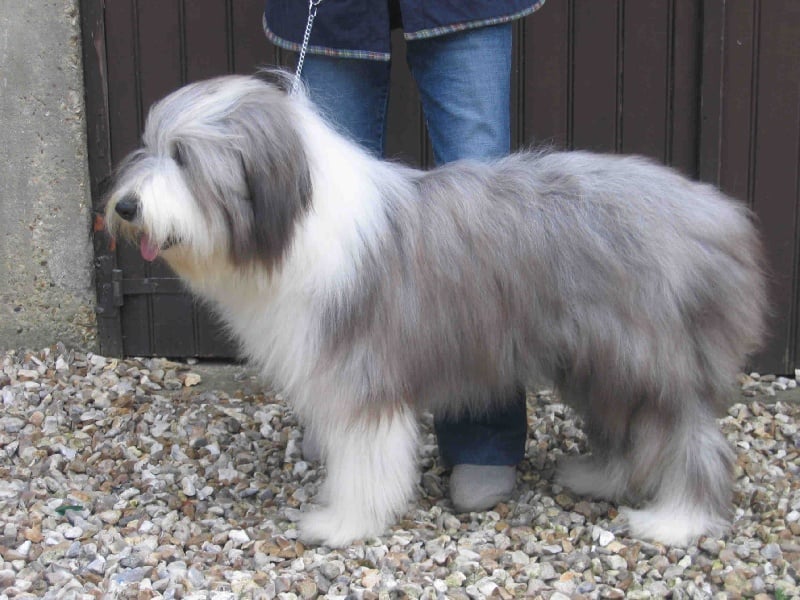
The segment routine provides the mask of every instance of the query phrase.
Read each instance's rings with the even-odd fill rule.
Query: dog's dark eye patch
[[[182,168],[186,166],[186,162],[185,151],[181,144],[175,143],[172,147],[171,153],[171,157],[175,162],[178,166]]]

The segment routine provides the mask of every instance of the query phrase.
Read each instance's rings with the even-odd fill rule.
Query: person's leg
[[[512,24],[501,24],[425,39],[409,41],[407,45],[407,58],[419,90],[437,165],[463,158],[490,159],[506,155],[510,149],[510,104]]]
[[[390,63],[386,62],[361,59],[351,59],[314,55],[308,55],[305,60],[302,77],[311,99],[319,108],[324,116],[343,133],[366,148],[377,156],[383,156],[389,88]]]
[[[418,85],[437,164],[465,158],[490,159],[506,155],[510,149],[510,91],[512,30],[510,23],[457,33],[408,43],[408,61]],[[467,416],[452,420],[436,419],[435,428],[443,462],[453,467],[450,483],[450,495],[458,511],[484,510],[509,497],[515,482],[515,466],[524,456],[527,427],[524,387],[520,387],[501,403],[503,407],[479,418]]]

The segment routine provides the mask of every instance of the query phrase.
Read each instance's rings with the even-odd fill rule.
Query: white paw
[[[384,532],[385,525],[376,523],[367,518],[355,519],[350,515],[344,516],[333,509],[328,507],[315,510],[304,515],[301,519],[299,525],[300,538],[304,543],[325,545],[331,547],[340,547],[348,545],[354,541],[379,535]]]
[[[624,507],[620,509],[620,516],[627,522],[630,535],[636,538],[656,541],[666,545],[685,546],[701,535],[717,536],[723,534],[728,525],[725,521],[704,511],[694,511],[683,508],[669,507],[659,507],[640,509],[639,510]]]

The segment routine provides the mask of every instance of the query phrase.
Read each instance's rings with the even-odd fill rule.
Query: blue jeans
[[[512,25],[504,24],[408,42],[406,58],[418,86],[436,162],[440,164],[463,158],[489,159],[506,155],[510,148],[510,90]],[[346,134],[378,156],[383,156],[390,80],[390,64],[386,62],[308,55],[306,59],[303,76],[311,97],[326,116]],[[496,410],[485,416],[436,421],[435,427],[442,459],[446,464],[513,465],[521,461],[524,454],[527,426],[524,388],[520,387]]]

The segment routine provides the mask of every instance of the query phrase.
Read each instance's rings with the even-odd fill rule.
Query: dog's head
[[[168,262],[175,260],[200,262],[209,258],[226,260],[238,266],[258,262],[270,269],[280,262],[290,244],[295,222],[309,206],[311,197],[310,174],[302,140],[295,127],[294,99],[287,94],[287,81],[279,72],[256,77],[226,76],[185,86],[154,105],[149,113],[140,148],[129,155],[120,165],[105,210],[107,227],[112,235],[127,238],[139,244],[142,257],[149,261],[162,254]]]

